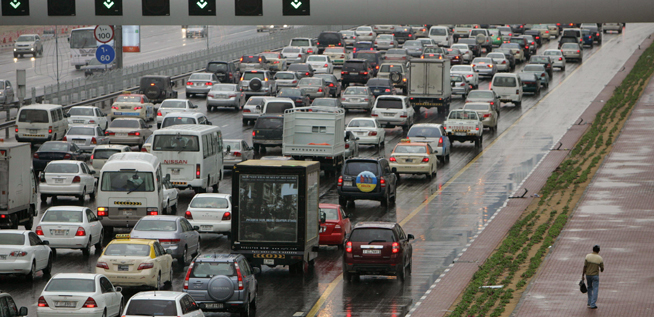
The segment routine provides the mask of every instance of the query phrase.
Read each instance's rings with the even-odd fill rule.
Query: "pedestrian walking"
[[[588,300],[587,307],[591,309],[597,309],[596,301],[598,297],[599,279],[599,273],[604,271],[604,263],[602,258],[599,254],[600,250],[600,245],[594,245],[591,253],[586,255],[582,275],[582,281],[585,275],[587,283],[587,290]]]

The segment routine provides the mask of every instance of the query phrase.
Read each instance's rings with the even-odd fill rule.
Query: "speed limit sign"
[[[96,40],[101,43],[107,43],[114,39],[114,30],[113,26],[109,25],[97,25],[94,30],[94,35]]]

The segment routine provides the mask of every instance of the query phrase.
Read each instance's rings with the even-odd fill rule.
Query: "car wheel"
[[[351,282],[352,280],[352,274],[349,272],[344,270],[343,273],[343,280],[347,283]]]
[[[251,306],[249,302],[245,304],[244,303],[243,309],[240,313],[240,316],[243,317],[249,317],[251,316],[250,307]]]
[[[31,271],[30,272],[25,275],[27,281],[32,281],[35,279],[36,275],[36,266],[35,262],[32,262],[31,269]]]
[[[187,262],[188,252],[187,253],[187,248],[185,245],[182,256],[179,259],[178,257],[178,262],[181,266],[185,266]]]
[[[83,255],[84,257],[88,257],[90,255],[91,243],[91,237],[90,235],[86,245],[82,250]]]
[[[260,146],[258,144],[254,144],[254,151],[257,153],[261,152],[260,151]]]
[[[52,256],[51,254],[48,258],[48,263],[46,267],[42,270],[44,276],[50,276],[52,272],[52,267],[53,265]]]
[[[173,277],[173,271],[172,266],[169,270],[169,275],[168,282],[167,280],[164,284],[164,288],[168,290],[170,290],[172,289]]]
[[[403,261],[401,266],[398,268],[397,277],[400,282],[404,282],[405,280],[405,274],[406,268],[404,262],[405,261]]]
[[[163,289],[161,281],[161,272],[159,272],[159,275],[158,273],[155,289],[157,290],[161,290]]]
[[[79,200],[81,204],[83,204],[85,200],[86,192],[86,188],[83,188],[83,190],[82,194],[77,197]]]
[[[42,194],[40,195],[41,201],[42,204],[47,204],[47,200],[49,197],[48,195]]]
[[[103,244],[104,232],[101,232],[99,236],[98,242],[94,245],[95,247],[95,253],[98,254],[102,251],[103,247]]]

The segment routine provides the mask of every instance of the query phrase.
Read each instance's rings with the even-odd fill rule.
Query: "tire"
[[[401,266],[399,269],[398,274],[397,272],[397,277],[399,281],[404,282],[406,277],[405,275],[406,271],[406,269],[404,261],[403,261]]]
[[[50,276],[52,272],[52,256],[51,254],[48,258],[48,263],[46,267],[42,270],[44,276]]]
[[[32,52],[33,58],[36,58],[38,53],[39,52],[34,52],[33,54]]]
[[[155,287],[155,290],[162,290],[163,288],[163,286],[161,282],[161,272],[159,272],[157,279],[157,283]]]
[[[86,192],[86,188],[84,188],[82,194],[76,197],[79,199],[79,200],[81,204],[83,204],[85,200]]]
[[[438,159],[441,163],[441,164],[445,164],[445,156],[439,156],[437,157]]]
[[[521,103],[523,103],[521,101],[518,101],[514,102],[514,105],[517,107],[521,107]]]
[[[242,124],[244,125],[248,125],[248,120],[246,119],[242,119]]]
[[[447,154],[445,157],[445,163],[449,163],[450,161],[450,154]]]
[[[95,246],[95,253],[98,254],[102,251],[103,247],[103,244],[104,232],[101,232],[100,237],[98,241],[94,246]]]
[[[167,282],[164,282],[164,287],[166,290],[170,290],[172,289],[173,273],[172,266],[169,271],[169,278]]]
[[[350,283],[352,280],[352,274],[347,271],[344,270],[343,273],[343,281],[346,283]]]
[[[248,303],[244,305],[243,310],[238,314],[242,317],[248,317],[252,316],[250,310],[251,306],[249,302]]]
[[[258,144],[254,144],[254,151],[258,153],[260,152],[260,146]]]
[[[34,220],[33,213],[34,215],[34,213],[32,209],[33,207],[30,206],[29,213],[29,221],[24,225],[26,230],[31,230],[33,226]]]
[[[347,199],[344,198],[339,196],[339,205],[341,205],[344,209],[347,205]]]
[[[481,143],[480,138],[478,138],[474,140],[474,142],[475,148],[479,148],[481,147]]]
[[[96,196],[96,192],[97,188],[96,189],[95,187],[93,191],[89,193],[89,197],[91,200],[95,200]],[[97,187],[97,185],[95,186]]]
[[[41,201],[42,204],[47,204],[47,200],[49,197],[48,195],[42,194],[40,195]]]
[[[213,193],[218,193],[219,191],[219,183],[217,183],[211,186],[212,188]]]
[[[201,240],[199,237],[197,244],[196,251],[193,255],[192,253],[192,257],[194,257],[198,256],[201,252]]]
[[[177,213],[177,202],[175,205],[171,206],[171,211],[173,215],[176,215]]]
[[[35,262],[32,262],[31,270],[30,272],[26,274],[25,279],[30,282],[34,280],[36,276],[36,266]]]
[[[179,258],[177,258],[178,262],[182,267],[186,265],[187,261],[188,253],[187,248],[185,245],[184,250],[182,256]]]
[[[87,241],[87,245],[82,249],[81,250],[83,254],[84,257],[88,257],[90,255],[91,241],[92,236],[89,236],[89,240]]]

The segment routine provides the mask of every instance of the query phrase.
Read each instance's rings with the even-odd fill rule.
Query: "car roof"
[[[141,218],[140,220],[179,220],[184,218],[180,216],[166,215],[149,215]]]
[[[91,273],[58,273],[51,278],[51,279],[60,278],[69,278],[82,279],[86,279],[93,280],[101,274]]]
[[[217,254],[213,253],[215,254],[202,254],[198,256],[197,257],[194,262],[218,262],[233,261],[240,257],[244,256],[240,254],[231,254],[227,253],[223,254]]]
[[[157,240],[145,239],[133,239],[129,238],[131,239],[114,239],[108,243],[111,244],[133,244],[150,245],[155,244],[153,243]]]
[[[90,125],[78,125],[70,126],[70,128],[76,127],[89,128],[95,128],[99,126],[95,125],[92,125],[88,124]],[[67,131],[67,134],[69,131],[71,130]]]
[[[339,209],[340,207],[340,205],[338,204],[324,203],[320,203],[319,206],[319,208],[330,208]]]
[[[96,148],[95,146],[94,151],[100,149],[123,149],[130,146],[125,145],[115,144],[105,144],[101,145],[96,145]]]
[[[439,124],[433,123],[416,123],[411,126],[411,130],[412,129],[415,127],[424,127],[439,128],[443,125]]]
[[[199,193],[201,194],[197,194],[191,199],[194,199],[200,197],[208,197],[223,198],[227,198],[231,197],[231,194],[217,193]],[[222,141],[226,141],[228,140],[224,140]]]
[[[130,299],[130,301],[136,299],[142,299],[163,300],[167,300],[176,299],[180,298],[187,293],[182,292],[168,291],[143,291],[145,292],[140,292],[134,295]]]
[[[397,223],[389,222],[383,222],[379,221],[377,222],[360,222],[355,225],[353,229],[366,228],[374,228],[393,229],[396,224]]]
[[[24,234],[32,231],[28,230],[24,230],[14,229],[2,229],[4,230],[0,230],[0,233],[15,233]]]
[[[395,148],[399,146],[417,146],[426,147],[427,145],[427,143],[425,142],[400,142],[396,144]]]
[[[117,97],[124,96],[133,96],[142,97],[146,96],[144,94],[128,93],[124,93],[122,94],[121,94]]]
[[[83,206],[53,206],[46,209],[46,212],[52,210],[57,210],[76,211],[83,211],[87,209],[89,209],[89,207]]]
[[[164,115],[164,119],[170,117],[176,117],[174,116],[181,117],[192,117],[196,118],[204,116],[204,114],[200,112],[170,112],[172,113],[167,113],[165,117]]]

